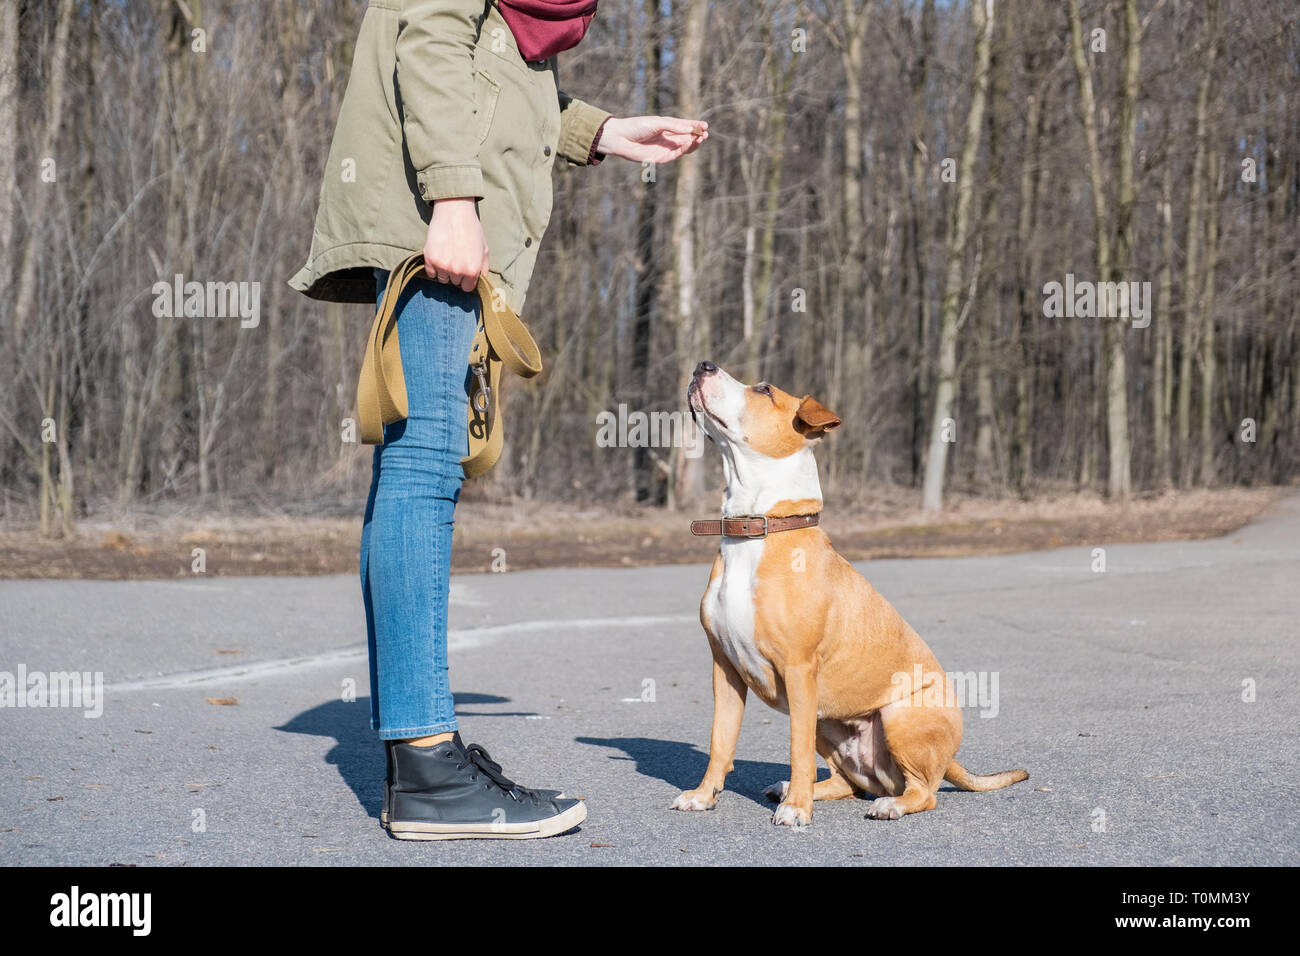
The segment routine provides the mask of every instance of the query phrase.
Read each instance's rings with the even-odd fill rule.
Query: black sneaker
[[[393,782],[393,768],[392,747],[396,741],[385,741],[386,765],[383,806],[380,817],[382,827],[387,829],[391,803],[391,793]],[[476,744],[472,744],[465,750],[476,753],[497,773],[501,773],[501,766],[491,759],[484,748]],[[538,789],[534,791],[546,799],[562,799],[566,797],[563,790]],[[457,732],[455,739],[458,743],[460,739]]]
[[[506,778],[481,746],[463,747],[458,733],[451,741],[432,747],[416,747],[409,744],[389,743],[393,782],[389,796],[387,823],[391,837],[408,840],[485,839],[526,839],[553,836],[573,829],[587,817],[583,801],[550,796],[518,785]]]

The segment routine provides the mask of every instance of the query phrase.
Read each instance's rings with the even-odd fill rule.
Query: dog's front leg
[[[728,659],[714,650],[713,682],[714,712],[708,765],[703,779],[696,789],[684,792],[677,797],[672,806],[676,810],[708,810],[714,807],[723,789],[727,773],[731,770],[743,716],[747,691],[746,685]]]
[[[784,799],[774,812],[773,824],[798,827],[810,824],[813,806],[813,788],[816,776],[816,736],[818,697],[816,664],[812,662],[790,665],[784,674],[790,717],[791,751],[791,773],[789,787]]]

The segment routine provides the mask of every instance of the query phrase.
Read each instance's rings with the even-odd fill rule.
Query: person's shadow
[[[337,766],[340,775],[369,815],[378,819],[383,803],[383,786],[386,774],[384,751],[369,723],[370,707],[369,697],[359,697],[353,703],[337,699],[302,712],[275,729],[283,732],[326,737],[335,739],[335,745],[326,756],[326,763]],[[527,716],[530,712],[482,711],[461,709],[467,705],[476,705],[508,703],[510,699],[495,695],[457,692],[454,696],[456,716]]]
[[[575,742],[622,751],[623,756],[611,754],[609,760],[634,761],[637,773],[665,781],[677,790],[683,791],[695,788],[701,781],[708,763],[708,753],[694,744],[640,737],[601,738],[579,737]],[[747,798],[766,807],[774,806],[763,794],[763,790],[770,785],[789,778],[789,766],[781,763],[736,759],[726,782],[727,791]],[[819,776],[828,776],[829,772],[819,768]]]

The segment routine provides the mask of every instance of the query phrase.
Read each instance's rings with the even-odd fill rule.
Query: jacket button
[[[524,242],[525,247],[530,247],[532,243],[532,237],[527,237]]]
[[[545,145],[543,151],[545,156],[549,157],[552,151],[550,145]]]

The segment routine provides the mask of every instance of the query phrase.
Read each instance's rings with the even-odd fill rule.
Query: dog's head
[[[810,396],[796,397],[767,383],[745,385],[711,362],[698,363],[687,391],[688,403],[695,419],[707,436],[721,447],[769,459],[785,459],[807,449],[827,433],[841,424],[841,419]]]

